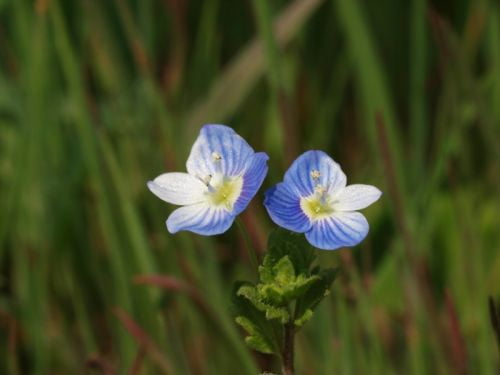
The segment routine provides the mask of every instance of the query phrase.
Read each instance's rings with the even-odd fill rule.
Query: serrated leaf
[[[322,301],[325,296],[329,294],[331,285],[335,278],[337,273],[336,269],[329,268],[322,270],[315,276],[317,277],[314,281],[309,287],[305,294],[299,300],[297,304],[297,308],[295,313],[299,320],[304,316],[308,314],[306,310],[311,310],[312,313],[317,305]],[[306,321],[301,321],[302,325]]]
[[[297,277],[295,281],[289,285],[284,295],[287,300],[297,299],[303,296],[309,289],[319,278],[317,275],[310,276],[306,276],[302,274]]]
[[[318,277],[317,275],[309,276],[302,274],[296,276],[293,264],[288,256],[285,256],[272,267],[271,272],[266,273],[266,281],[258,284],[255,291],[261,301],[278,307],[287,306],[289,302],[302,296],[307,291],[309,287]],[[265,267],[269,272],[269,267]]]
[[[270,261],[270,256],[266,255],[263,260],[263,264],[259,266],[259,275],[261,282],[265,283],[272,282],[274,278],[273,271],[273,267]]]
[[[247,336],[245,339],[245,343],[252,349],[259,351],[265,354],[273,354],[273,351],[270,346],[267,345],[267,343],[263,342],[261,336]]]
[[[258,284],[258,291],[262,298],[263,299],[273,305],[278,306],[284,306],[286,303],[285,296],[285,292],[282,287],[274,283],[268,283],[264,284]]]
[[[276,306],[270,303],[262,297],[256,287],[250,284],[243,285],[237,290],[237,295],[245,297],[248,301],[252,303],[255,308],[265,313],[266,320],[277,319],[282,323],[287,323],[290,319],[290,315],[285,307]]]
[[[266,316],[268,320],[274,319],[278,319],[282,324],[288,323],[290,319],[290,315],[286,309],[287,308],[278,308],[270,306],[267,306],[269,307],[265,310]]]
[[[272,345],[266,338],[265,335],[261,332],[260,328],[247,318],[243,316],[238,316],[235,320],[247,333],[248,335],[245,339],[246,344],[253,349],[261,352],[267,354],[273,354]]]
[[[272,353],[277,354],[280,352],[280,346],[283,339],[283,325],[277,319],[269,320],[266,317],[266,313],[256,308],[252,302],[243,295],[238,295],[238,291],[243,287],[249,286],[255,288],[252,284],[243,282],[237,282],[234,287],[232,296],[234,315],[238,317],[238,324],[242,325],[244,329],[249,332],[246,328],[251,328],[252,334],[249,333],[250,336],[255,337],[255,339],[248,339],[247,344],[257,350],[271,350]],[[245,328],[241,323],[246,324]],[[249,287],[247,291],[252,290]]]
[[[306,322],[310,320],[313,315],[313,311],[310,309],[306,309],[303,314],[299,317],[296,318],[294,322],[295,325],[300,327],[303,326]]]
[[[294,266],[288,256],[284,256],[273,266],[273,270],[275,275],[274,280],[276,282],[280,285],[286,286],[295,281],[295,273]]]

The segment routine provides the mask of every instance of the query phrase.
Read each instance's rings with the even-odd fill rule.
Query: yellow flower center
[[[324,202],[321,198],[315,197],[310,197],[306,198],[301,198],[300,205],[304,213],[312,220],[318,220],[329,216],[334,210],[328,202]]]
[[[243,182],[243,178],[239,176],[237,177],[229,178],[225,177],[217,184],[213,186],[209,186],[208,198],[210,203],[217,207],[222,207],[229,211],[232,211],[233,207],[240,195],[242,190]]]

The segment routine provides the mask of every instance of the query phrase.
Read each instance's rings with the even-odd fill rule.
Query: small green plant
[[[246,342],[249,347],[260,352],[277,355],[283,361],[283,370],[285,374],[293,373],[293,345],[295,333],[313,316],[314,310],[324,297],[329,294],[331,285],[335,278],[337,270],[332,268],[322,269],[318,266],[313,265],[316,256],[313,248],[302,235],[282,229],[278,229],[270,235],[267,252],[262,263],[259,267],[259,281],[255,284],[248,282],[237,282],[234,291],[233,300],[236,316],[236,321],[247,333]]]
[[[357,184],[347,186],[347,177],[336,162],[326,153],[316,150],[310,150],[299,156],[285,173],[283,181],[266,191],[264,204],[272,220],[282,228],[270,236],[267,252],[262,264],[258,266],[257,257],[248,239],[248,234],[243,224],[239,226],[246,241],[251,259],[258,271],[259,282],[255,284],[244,282],[238,283],[235,289],[234,303],[237,310],[236,322],[247,331],[246,344],[260,352],[277,355],[282,359],[284,375],[292,375],[294,371],[294,339],[296,331],[312,318],[314,309],[327,294],[337,271],[312,266],[315,257],[313,247],[324,250],[330,250],[357,245],[365,238],[369,230],[367,219],[356,210],[365,208],[380,198],[382,192],[374,186]],[[188,173],[171,172],[162,174],[148,183],[149,189],[162,200],[182,207],[175,210],[168,218],[166,224],[169,232],[189,231],[206,236],[220,234],[228,230],[237,217],[247,206],[259,189],[268,171],[267,162],[269,157],[263,152],[255,153],[249,144],[230,127],[218,124],[207,124],[202,127],[186,164]]]

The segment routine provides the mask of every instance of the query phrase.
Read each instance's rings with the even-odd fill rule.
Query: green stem
[[[258,257],[256,251],[251,242],[249,234],[245,226],[239,216],[236,220],[237,225],[241,233],[245,243],[249,257],[253,267],[257,273],[258,275],[258,264],[259,266]]]

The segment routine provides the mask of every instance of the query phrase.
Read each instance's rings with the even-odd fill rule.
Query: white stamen
[[[326,188],[319,184],[315,186],[314,190],[317,194],[322,195],[326,192]]]
[[[310,172],[311,178],[315,180],[320,178],[321,176],[321,175],[320,171],[316,170],[313,170]]]
[[[203,178],[202,179],[203,183],[208,186],[210,185],[210,182],[212,178],[212,175],[210,174],[208,175]]]
[[[213,160],[216,162],[222,160],[222,156],[217,152],[213,151],[211,155]]]

